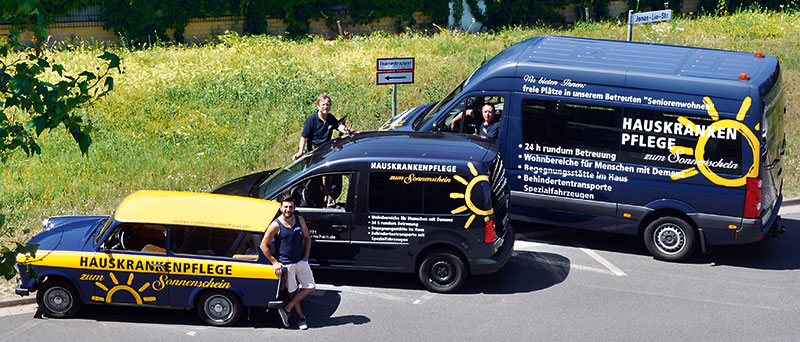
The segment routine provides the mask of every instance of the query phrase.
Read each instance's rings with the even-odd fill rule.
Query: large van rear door
[[[785,152],[786,142],[784,130],[784,123],[785,105],[779,67],[776,68],[771,77],[762,87],[761,92],[763,115],[761,125],[762,139],[760,169],[760,175],[762,182],[762,213],[765,213],[765,222],[774,211],[780,208],[773,208],[781,195],[783,180],[782,158]]]

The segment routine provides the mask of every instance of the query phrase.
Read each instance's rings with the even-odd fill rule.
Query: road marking
[[[427,293],[420,298],[414,301],[413,304],[417,305],[421,305],[423,302],[428,300],[434,297],[435,295],[435,293],[428,292],[430,293]]]
[[[532,261],[543,264],[556,266],[564,268],[581,270],[610,275],[617,275],[613,273],[613,272],[603,268],[594,267],[576,264],[572,263],[568,261],[562,261],[549,259],[545,256],[538,253],[533,252],[534,255],[522,254],[515,254],[514,256],[518,258],[526,259]]]
[[[572,246],[573,245],[597,261],[611,271],[614,275],[619,276],[627,276],[627,274],[607,260],[592,250],[587,248],[579,242],[575,241],[571,241]]]
[[[383,299],[401,302],[408,303],[411,299],[402,297],[370,291],[355,287],[347,286],[337,286],[322,284],[317,284],[316,288],[322,290],[333,290],[345,292],[352,293],[360,294]]]
[[[610,268],[604,264],[607,268],[601,268],[577,264],[566,261],[562,261],[549,259],[537,253],[533,256],[521,254],[515,254],[515,256],[534,261],[556,266],[604,274],[619,276],[626,276],[626,274],[595,253],[596,258],[590,254],[591,250],[585,250],[583,251],[597,260],[598,257],[603,260],[611,266]],[[514,250],[517,251],[536,252],[538,248],[545,246],[554,246],[552,245],[543,243],[517,240],[514,244]],[[600,261],[601,265],[604,262]]]
[[[190,331],[186,333],[186,335],[191,336],[196,336],[196,332],[194,331]]]
[[[3,332],[3,339],[9,341],[13,341],[16,337],[21,335],[27,332],[31,329],[40,324],[42,320],[35,319],[24,323],[20,325],[9,330]],[[29,332],[27,336],[31,336]]]

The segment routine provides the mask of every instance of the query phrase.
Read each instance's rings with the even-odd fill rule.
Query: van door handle
[[[331,225],[331,228],[338,232],[342,232],[346,230],[348,226],[346,225]]]

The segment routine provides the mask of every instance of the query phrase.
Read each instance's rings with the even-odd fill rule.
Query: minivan
[[[313,268],[346,269],[415,273],[428,290],[436,292],[452,292],[457,290],[470,275],[491,273],[500,269],[511,257],[514,241],[514,232],[508,221],[508,207],[509,189],[504,167],[494,143],[477,137],[436,133],[402,132],[388,133],[369,132],[330,141],[282,168],[253,174],[230,181],[213,192],[275,200],[287,192],[295,198],[298,213],[306,220],[312,240],[312,247],[309,262]],[[333,198],[335,203],[327,202],[326,197]]]

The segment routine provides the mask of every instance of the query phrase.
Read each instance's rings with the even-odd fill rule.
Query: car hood
[[[107,216],[64,216],[48,218],[44,223],[45,230],[33,237],[28,243],[31,244],[37,244],[39,250],[65,250],[78,251],[83,250],[90,238],[92,233],[100,224],[108,218]]]
[[[270,170],[255,173],[244,176],[228,181],[212,191],[212,193],[219,194],[235,195],[237,196],[252,197],[252,189],[277,170],[277,168]]]
[[[412,124],[421,115],[428,113],[438,102],[432,102],[427,104],[421,105],[404,111],[394,116],[381,125],[378,131],[413,131]]]

